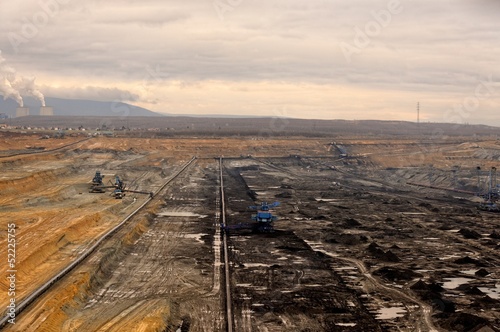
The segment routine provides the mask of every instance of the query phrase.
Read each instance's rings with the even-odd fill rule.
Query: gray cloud
[[[184,89],[192,88],[200,82],[220,81],[237,84],[236,91],[241,91],[240,83],[250,86],[259,82],[271,82],[293,84],[344,86],[352,89],[408,93],[419,94],[433,100],[437,92],[443,95],[435,105],[435,119],[439,117],[437,109],[458,102],[482,79],[490,75],[500,79],[498,61],[500,54],[500,23],[497,18],[499,2],[486,0],[400,1],[402,12],[390,16],[390,22],[377,33],[369,37],[369,42],[347,61],[340,47],[341,43],[355,45],[357,28],[362,31],[374,20],[373,12],[387,11],[389,0],[326,1],[280,0],[275,1],[243,0],[220,15],[214,7],[214,3],[229,3],[225,0],[202,0],[186,2],[153,0],[141,1],[128,0],[69,2],[43,24],[38,25],[36,36],[19,45],[17,53],[13,48],[8,34],[22,35],[24,23],[42,10],[37,0],[22,0],[4,4],[0,13],[1,30],[6,32],[0,39],[0,48],[9,62],[26,74],[37,76],[49,95],[108,98],[130,93],[133,101],[162,104],[162,88],[182,85]],[[61,80],[89,82],[80,87],[55,88],[49,80]],[[387,101],[386,107],[405,107],[398,97]],[[160,76],[151,75],[149,68],[160,68]],[[366,96],[365,105],[380,103]],[[483,118],[487,118],[491,109],[483,109]],[[287,94],[282,95],[281,103],[286,104]],[[329,105],[311,104],[323,109]],[[375,118],[367,112],[366,117]]]
[[[137,94],[127,90],[116,88],[110,88],[98,86],[84,86],[62,87],[43,86],[42,88],[46,95],[62,98],[73,99],[87,99],[97,101],[111,101],[134,102],[138,101],[141,97]]]

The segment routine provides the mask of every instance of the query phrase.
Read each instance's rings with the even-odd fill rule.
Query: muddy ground
[[[281,201],[275,212],[281,217],[276,223],[274,233],[261,235],[235,229],[231,235],[234,285],[238,298],[234,303],[243,314],[250,309],[252,319],[239,321],[242,331],[274,330],[313,331],[441,330],[452,331],[468,331],[485,325],[493,328],[499,324],[499,294],[498,215],[477,211],[473,203],[436,192],[412,190],[411,186],[392,185],[352,175],[348,172],[355,167],[324,160],[291,158],[260,158],[256,160],[234,160],[228,163],[233,172],[233,185],[242,188],[227,199],[233,209],[230,220],[234,224],[250,217],[244,206],[253,204],[248,189],[260,201]],[[325,167],[335,165],[337,170]]]
[[[1,228],[14,221],[17,227],[18,300],[22,299],[85,250],[101,234],[112,227],[146,198],[138,194],[127,194],[123,200],[87,191],[94,172],[100,169],[110,180],[116,173],[137,190],[155,190],[194,155],[199,159],[84,263],[60,281],[17,318],[16,326],[6,325],[5,331],[223,331],[225,326],[221,263],[217,164],[215,156],[224,155],[224,177],[229,234],[231,284],[236,331],[478,331],[498,330],[500,326],[500,268],[498,214],[479,211],[473,192],[485,186],[487,169],[499,163],[499,143],[491,140],[463,139],[423,145],[413,140],[364,140],[357,138],[340,142],[350,155],[343,158],[330,140],[297,138],[257,140],[245,138],[197,139],[156,139],[94,138],[55,152],[1,158]],[[252,210],[247,207],[264,201],[281,203],[272,212],[278,216],[273,232],[263,233],[239,228],[235,225],[251,223]],[[29,138],[21,137],[1,154],[26,152]],[[457,192],[418,187],[408,182],[463,190]],[[7,304],[7,283],[1,280],[1,306]],[[7,256],[6,236],[3,230],[0,245],[2,257]],[[61,139],[45,145],[61,146]]]

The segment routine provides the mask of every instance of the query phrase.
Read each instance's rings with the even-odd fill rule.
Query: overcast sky
[[[416,121],[416,104],[421,103],[421,121],[495,124],[500,126],[500,0],[350,0],[192,0],[188,1],[138,0],[83,1],[71,0],[18,0],[0,3],[0,48],[4,63],[20,77],[35,77],[39,90],[51,97],[102,100],[122,100],[159,112],[182,114],[244,114],[329,119],[375,119]]]

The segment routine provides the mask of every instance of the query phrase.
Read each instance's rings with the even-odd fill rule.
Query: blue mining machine
[[[275,202],[269,205],[267,202],[262,202],[260,206],[250,206],[249,209],[258,210],[257,214],[252,215],[252,220],[257,222],[257,227],[259,231],[267,232],[273,230],[273,222],[277,220],[277,217],[272,215],[271,211],[269,210],[279,205],[279,202]]]
[[[279,206],[281,204],[279,202],[275,202],[271,204],[263,201],[260,205],[252,206],[247,207],[252,210],[257,210],[257,213],[252,215],[251,219],[256,222],[252,223],[242,223],[235,225],[226,226],[222,226],[224,230],[247,229],[251,229],[251,230],[264,233],[273,231],[273,222],[279,218],[276,216],[274,216],[270,210],[275,207]]]

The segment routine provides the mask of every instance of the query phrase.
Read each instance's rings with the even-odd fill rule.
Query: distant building
[[[29,114],[29,108],[27,107],[18,107],[16,110],[16,117],[21,117],[30,115]]]
[[[43,116],[52,116],[54,115],[53,108],[54,107],[50,107],[42,106],[40,109],[40,115]]]

